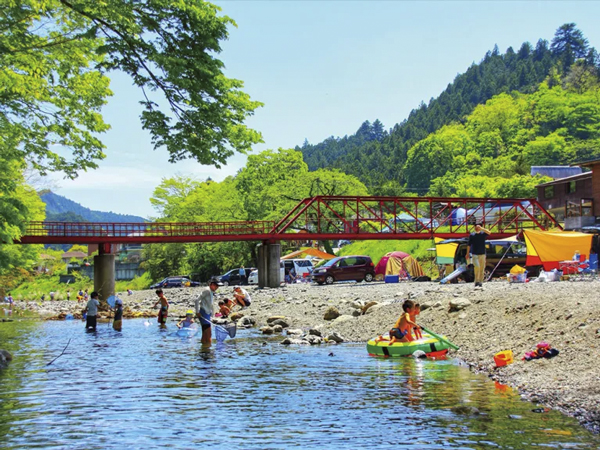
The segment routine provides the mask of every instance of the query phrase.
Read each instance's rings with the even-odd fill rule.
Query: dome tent
[[[391,275],[397,275],[404,270],[412,279],[423,276],[425,275],[418,261],[408,254],[400,251],[393,251],[395,252],[390,252],[381,258],[375,269],[375,274],[380,276]]]

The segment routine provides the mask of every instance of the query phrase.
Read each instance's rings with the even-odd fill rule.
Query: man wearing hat
[[[202,289],[195,301],[195,306],[196,316],[201,324],[202,332],[201,342],[203,346],[210,346],[212,333],[211,328],[211,317],[213,313],[213,303],[214,293],[219,287],[218,283],[216,279],[211,279],[208,287]]]

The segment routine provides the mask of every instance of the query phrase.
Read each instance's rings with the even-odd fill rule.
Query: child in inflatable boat
[[[413,342],[412,331],[420,328],[412,319],[414,316],[415,310],[415,306],[414,302],[410,300],[406,300],[402,306],[404,312],[395,323],[394,327],[390,330],[389,335],[390,336],[389,345],[393,345],[396,342]],[[380,335],[375,341],[378,342],[385,339]]]

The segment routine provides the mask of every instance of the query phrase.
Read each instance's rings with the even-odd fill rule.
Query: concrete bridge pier
[[[98,255],[94,257],[94,291],[98,292],[100,302],[106,303],[108,297],[115,294],[115,255],[111,253],[111,244],[99,244]]]
[[[265,241],[258,245],[258,283],[259,287],[269,287],[274,288],[279,287],[282,280],[280,280],[280,260],[281,254],[279,242],[273,242]]]

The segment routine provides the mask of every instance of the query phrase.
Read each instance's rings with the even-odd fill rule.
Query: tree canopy
[[[127,73],[143,95],[144,110],[141,116],[142,126],[150,132],[155,147],[166,147],[172,161],[193,157],[203,164],[220,165],[236,150],[244,152],[261,139],[260,134],[246,127],[243,122],[260,105],[243,92],[241,81],[224,77],[222,62],[214,56],[221,51],[220,42],[228,37],[227,27],[235,24],[229,17],[218,15],[219,7],[200,0],[130,2],[126,0],[109,0],[101,2],[86,0],[25,0],[18,2],[3,0],[0,15],[0,87],[0,124],[2,153],[15,152],[41,171],[60,170],[73,177],[78,169],[95,168],[96,161],[103,157],[102,144],[97,135],[108,129],[99,111],[111,94],[106,71],[117,70]],[[69,154],[53,149],[56,145],[70,150]]]

